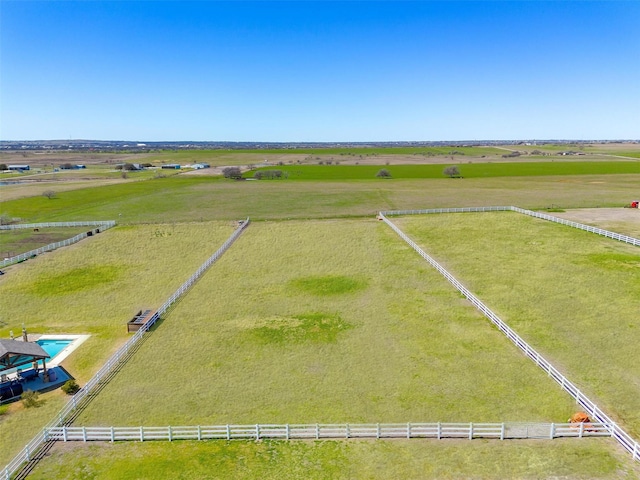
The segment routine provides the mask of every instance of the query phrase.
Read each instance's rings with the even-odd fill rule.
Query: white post
[[[555,435],[555,424],[553,423],[551,423],[550,428],[550,439],[554,439]]]
[[[170,443],[173,440],[172,435],[172,428],[170,425],[168,428],[168,436]]]
[[[319,424],[316,424],[316,439],[319,439],[320,437],[319,432],[320,434],[319,429]]]
[[[82,427],[82,431],[83,441],[85,442],[87,441],[86,428],[85,426]]]
[[[144,442],[144,433],[143,426],[140,426],[139,429],[139,437],[141,442]]]
[[[376,439],[379,439],[380,437],[380,425],[378,422],[376,425]]]
[[[227,423],[226,428],[227,440],[231,440],[231,438],[230,425],[228,424]]]
[[[201,427],[202,426],[198,425],[197,430],[197,438],[199,441],[202,440],[201,431]]]
[[[504,440],[505,436],[505,423],[502,423],[501,426],[501,434],[500,439],[503,440]]]
[[[437,439],[441,440],[441,424],[442,423],[438,422],[437,427]]]
[[[473,438],[473,423],[470,423],[469,426],[469,440],[472,440]]]
[[[111,440],[110,440],[112,444],[115,440],[115,435],[114,428],[112,425],[110,431],[111,436]]]
[[[409,423],[407,423],[407,439],[410,439],[411,437],[411,424]]]
[[[289,440],[290,440],[290,425],[288,424],[286,424],[286,439]]]
[[[260,439],[260,431],[258,423],[257,425],[256,423],[255,428],[256,441]]]
[[[350,438],[350,429],[349,424],[346,424],[346,437],[347,439]]]
[[[65,426],[61,427],[63,428],[63,441],[66,442],[67,442],[67,427]]]
[[[579,438],[581,438],[583,437],[584,427],[584,422],[580,422]]]

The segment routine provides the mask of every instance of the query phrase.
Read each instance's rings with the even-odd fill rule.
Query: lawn
[[[445,421],[476,422],[526,421],[564,422],[576,408],[570,398],[524,358],[436,273],[428,268],[381,223],[374,220],[355,220],[253,223],[229,252],[208,272],[151,335],[136,354],[76,421],[76,425],[186,425],[240,423],[293,423]]]
[[[0,277],[0,338],[8,338],[10,330],[19,335],[23,322],[30,333],[65,334],[91,334],[90,338],[62,364],[82,385],[93,375],[122,342],[128,338],[125,324],[139,309],[158,307],[223,243],[234,229],[228,223],[203,223],[198,224],[150,225],[114,228],[76,244],[5,269],[6,274]],[[63,400],[58,390],[41,396],[45,403],[41,408],[24,410],[19,403],[13,404],[5,415],[0,416],[0,427],[5,434],[0,435],[0,464],[9,460],[53,415],[62,405]]]
[[[496,479],[515,478],[522,479],[561,478],[569,480],[588,479],[640,479],[639,470],[629,462],[624,453],[611,448],[611,440],[599,439],[531,441],[390,441],[332,441],[310,442],[303,441],[281,442],[163,442],[57,445],[28,478],[37,479],[61,479],[94,478],[119,480],[168,478],[183,479],[224,479],[232,477],[238,479],[390,479]]]
[[[496,213],[428,215],[395,219],[398,226],[443,264],[513,328],[572,380],[603,409],[614,417],[636,437],[640,434],[640,364],[637,360],[640,331],[638,320],[640,277],[640,252],[638,248],[574,229],[509,212]]]

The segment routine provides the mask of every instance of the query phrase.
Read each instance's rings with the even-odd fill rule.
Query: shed
[[[7,166],[8,170],[17,171],[23,171],[30,170],[30,166],[28,165],[9,165]]]
[[[166,164],[161,166],[162,169],[179,169],[182,167],[178,164]]]

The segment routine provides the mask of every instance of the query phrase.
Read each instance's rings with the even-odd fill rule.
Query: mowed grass
[[[632,466],[625,453],[611,449],[611,440],[599,439],[547,441],[410,441],[404,440],[384,441],[301,441],[281,442],[273,441],[251,442],[155,442],[90,445],[74,444],[57,445],[38,465],[28,478],[37,479],[61,479],[94,478],[119,480],[168,478],[185,479],[224,479],[232,477],[239,479],[403,479],[503,479],[507,478],[530,479],[551,478],[576,479],[640,479],[637,467]]]
[[[495,213],[428,215],[394,219],[397,225],[444,265],[512,327],[572,380],[603,409],[608,412],[637,438],[640,433],[640,364],[637,360],[640,342],[640,326],[638,322],[640,277],[640,252],[638,248],[586,232],[509,212]]]
[[[450,179],[400,179],[389,181],[381,179],[342,181],[262,181],[240,182],[210,177],[191,177],[179,176],[115,185],[60,192],[57,199],[51,201],[41,196],[0,202],[0,214],[20,218],[24,221],[53,221],[95,219],[115,219],[122,223],[167,223],[179,221],[234,220],[249,216],[253,219],[275,219],[373,215],[379,210],[484,205],[516,205],[527,208],[544,208],[553,205],[568,208],[607,206],[622,206],[636,196],[640,175],[588,175],[533,177],[510,177]]]
[[[458,166],[461,175],[466,178],[514,177],[524,176],[554,176],[579,175],[636,174],[640,174],[640,162],[631,161],[581,162],[551,162],[485,163],[462,164]],[[253,177],[256,171],[272,170],[276,169],[286,173],[288,178],[273,181],[310,180],[363,180],[376,178],[377,172],[384,168],[390,173],[392,178],[378,179],[382,181],[388,181],[392,179],[443,178],[444,165],[391,165],[382,167],[378,165],[283,165],[283,166],[259,168],[255,171],[245,173],[245,177]]]
[[[234,231],[230,223],[202,223],[202,224],[152,225],[129,227],[116,227],[73,245],[40,256],[27,262],[4,269],[6,274],[0,277],[0,338],[8,338],[10,330],[19,335],[23,323],[30,333],[51,334],[91,334],[90,338],[62,364],[83,385],[130,335],[126,333],[126,323],[139,309],[159,307],[226,239]],[[48,422],[66,400],[59,390],[41,396],[44,406],[34,409],[23,409],[20,403],[12,404],[8,412],[0,417],[0,464],[11,459],[44,424]]]
[[[50,228],[40,228],[36,231],[32,229],[0,230],[0,255],[4,258],[18,255],[44,246],[71,238],[80,233],[90,230],[93,227],[52,227]]]
[[[575,409],[574,403],[515,349],[445,282],[396,238],[389,228],[373,219],[360,220],[254,223],[150,335],[137,353],[77,419],[76,425],[182,425],[244,423],[418,422],[423,421],[478,422],[533,421],[563,422]]]

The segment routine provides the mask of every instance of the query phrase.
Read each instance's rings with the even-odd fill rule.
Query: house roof
[[[6,340],[0,339],[0,371],[28,364],[41,359],[50,358],[50,355],[39,345],[35,343],[13,340]]]

